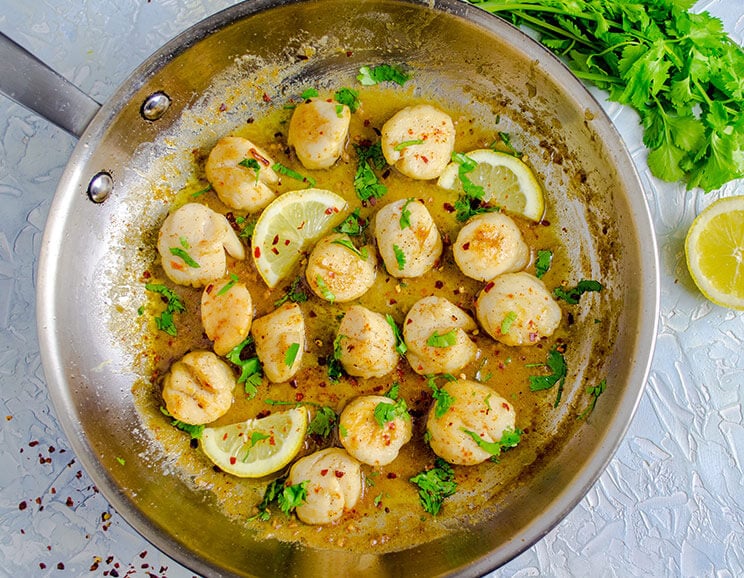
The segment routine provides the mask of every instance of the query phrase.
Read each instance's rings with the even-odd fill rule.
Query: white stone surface
[[[489,576],[707,576],[721,578],[744,576],[744,316],[707,303],[693,286],[684,263],[683,240],[689,224],[699,211],[720,196],[744,193],[744,183],[731,183],[719,192],[707,195],[655,180],[648,173],[636,115],[625,107],[604,103],[628,145],[643,180],[658,236],[662,273],[662,308],[658,343],[649,381],[636,417],[614,459],[584,500],[544,539]],[[144,540],[107,504],[77,463],[51,409],[40,364],[34,317],[35,269],[42,231],[56,184],[75,143],[73,138],[7,99],[0,96],[0,576],[153,576],[185,577],[194,575]],[[0,0],[0,29],[100,101],[104,101],[133,68],[164,42],[200,19],[235,2],[230,0]],[[721,17],[729,33],[741,44],[744,33],[744,0],[711,0],[697,5]]]

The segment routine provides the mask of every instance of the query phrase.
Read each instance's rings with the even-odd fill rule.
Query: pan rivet
[[[160,119],[170,106],[171,100],[169,96],[163,92],[156,92],[146,98],[141,108],[141,114],[146,120],[153,121]]]
[[[109,173],[105,172],[99,172],[90,181],[87,192],[90,199],[96,203],[101,203],[105,201],[112,192],[114,184],[113,179]]]

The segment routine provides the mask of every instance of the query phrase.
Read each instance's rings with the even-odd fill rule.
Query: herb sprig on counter
[[[515,25],[524,25],[538,32],[544,45],[567,61],[577,77],[609,92],[610,100],[633,107],[640,115],[644,131],[643,142],[649,150],[648,165],[654,175],[666,181],[685,181],[688,189],[699,187],[707,192],[719,188],[729,181],[744,177],[744,51],[726,34],[720,21],[706,12],[698,13],[688,12],[696,0],[468,0],[484,9],[510,19]]]

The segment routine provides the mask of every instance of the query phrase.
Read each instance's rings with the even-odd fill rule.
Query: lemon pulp
[[[689,230],[686,238],[685,247],[688,268],[694,281],[703,294],[710,300],[717,304],[734,309],[744,309],[744,196],[721,198],[705,209],[695,220]]]
[[[538,221],[543,217],[545,209],[543,190],[530,167],[518,158],[510,154],[489,149],[478,149],[465,154],[476,163],[476,167],[467,173],[467,178],[475,185],[482,187],[484,191],[483,201],[498,206],[505,211]],[[460,163],[452,162],[446,168],[437,183],[440,187],[462,193],[464,188],[459,177]]]
[[[235,476],[255,478],[266,476],[283,468],[297,455],[302,447],[307,430],[308,420],[307,411],[303,406],[265,417],[214,428],[205,427],[200,440],[200,446],[209,459],[224,471]]]
[[[343,198],[333,192],[322,189],[312,188],[286,192],[275,199],[263,210],[256,223],[252,238],[252,254],[257,269],[269,288],[273,288],[291,272],[305,251],[342,221],[348,204]]]

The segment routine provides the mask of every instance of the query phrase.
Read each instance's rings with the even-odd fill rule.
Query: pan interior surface
[[[466,3],[454,2],[359,1],[267,2],[255,0],[222,12],[175,39],[140,67],[93,121],[76,150],[55,196],[42,252],[39,287],[39,331],[48,383],[61,423],[83,465],[115,508],[150,541],[195,571],[206,574],[321,576],[333,567],[342,576],[390,576],[481,575],[514,557],[551,529],[588,491],[620,443],[641,395],[653,349],[658,305],[658,271],[653,233],[643,195],[630,158],[606,115],[566,68],[520,31]],[[155,259],[152,241],[176,194],[192,177],[195,151],[208,151],[217,140],[308,87],[329,88],[352,83],[360,66],[403,62],[412,69],[411,97],[428,99],[464,110],[485,122],[496,117],[537,171],[552,210],[551,219],[570,260],[574,279],[600,279],[605,289],[571,309],[573,341],[565,354],[570,370],[561,405],[549,411],[544,430],[554,429],[523,462],[517,482],[494,493],[469,496],[477,507],[435,541],[383,553],[347,552],[342,547],[316,548],[277,539],[257,539],[250,529],[225,513],[213,495],[165,453],[133,402],[133,383],[151,378],[147,356],[141,351],[147,325],[135,313],[145,300],[143,273]],[[85,193],[90,177],[105,170],[115,179],[115,193],[102,205],[91,204]],[[167,93],[173,104],[158,122],[144,121],[139,112],[145,97],[159,90]],[[586,387],[606,378],[607,388],[588,421],[575,419],[587,405]]]

